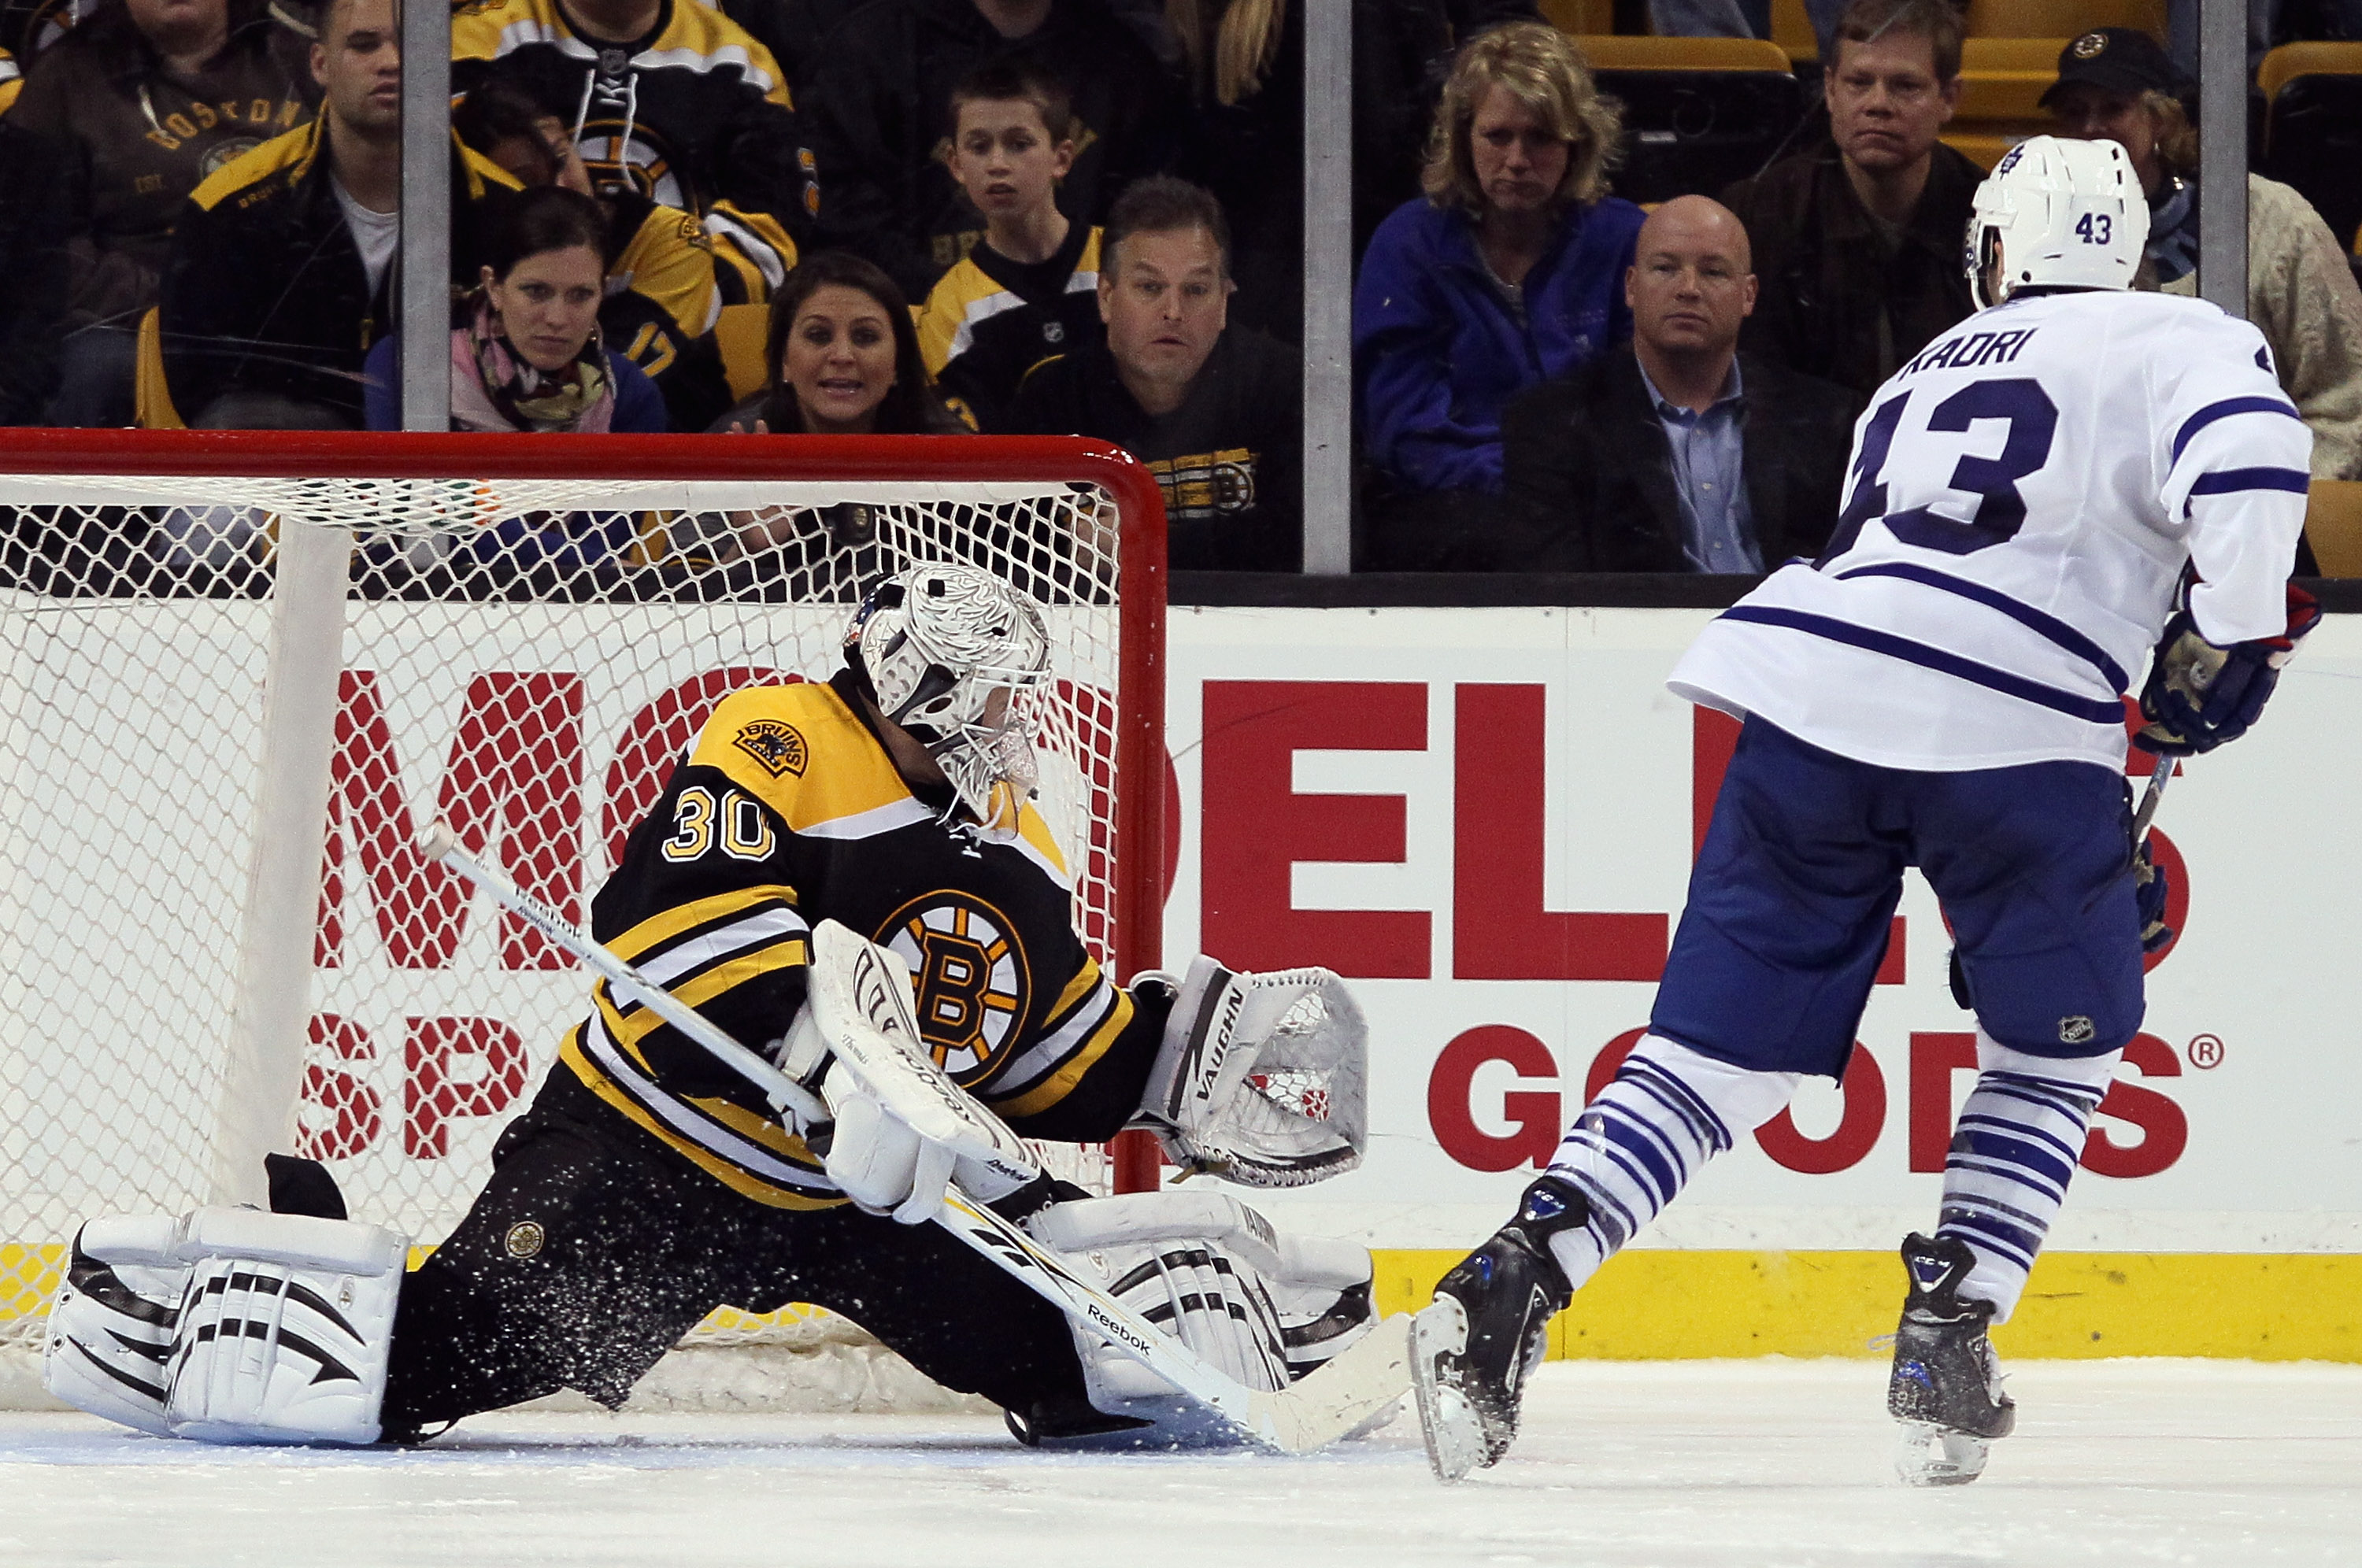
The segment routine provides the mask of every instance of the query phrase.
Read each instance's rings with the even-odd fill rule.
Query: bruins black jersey
[[[979,244],[936,283],[917,315],[916,330],[928,370],[947,402],[978,429],[995,433],[1007,431],[1018,386],[1028,369],[1046,357],[1074,351],[1104,338],[1097,295],[1101,230],[1073,224],[1066,240],[1045,262],[1029,265],[1011,261],[987,244]]]
[[[1029,1135],[1089,1141],[1110,1137],[1135,1108],[1162,1030],[1162,1007],[1141,1007],[1101,971],[1073,930],[1068,873],[1046,826],[1029,806],[1017,842],[995,845],[943,823],[941,807],[914,796],[844,685],[797,684],[741,690],[718,706],[655,809],[631,834],[620,866],[592,902],[592,929],[602,942],[737,1038],[759,1049],[783,1036],[804,998],[811,926],[830,917],[902,955],[913,975],[921,1032],[954,1078]],[[601,982],[590,1015],[566,1038],[561,1062],[607,1105],[741,1194],[777,1207],[807,1208],[842,1202],[815,1156],[765,1110],[758,1093],[645,1009],[619,999]]]
[[[764,47],[704,0],[667,0],[650,34],[627,45],[612,45],[579,38],[558,0],[469,0],[454,12],[452,86],[461,93],[494,73],[514,81],[567,126],[594,182],[604,193],[625,189],[697,216],[712,243],[725,303],[760,303],[797,263],[794,232],[807,223],[818,192],[798,152],[799,132],[779,68]]]

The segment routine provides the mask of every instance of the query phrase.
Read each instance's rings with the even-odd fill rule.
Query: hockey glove
[[[1201,954],[1183,978],[1144,974],[1134,985],[1168,987],[1175,993],[1134,1126],[1152,1130],[1183,1174],[1212,1173],[1245,1187],[1276,1187],[1308,1185],[1356,1168],[1366,1143],[1367,1028],[1361,1010],[1337,975],[1322,967],[1260,974],[1231,970]]]
[[[935,1218],[954,1184],[971,1198],[990,1204],[1018,1192],[1041,1176],[1038,1165],[1018,1135],[942,1070],[911,1015],[912,989],[903,960],[833,921],[823,921],[813,930],[806,1008],[812,1028],[833,1054],[822,1089],[834,1116],[823,1156],[828,1176],[860,1208],[914,1226]]]
[[[2140,701],[2146,723],[2134,743],[2155,755],[2181,756],[2203,753],[2244,734],[2258,717],[2289,658],[2322,616],[2317,600],[2291,583],[2287,590],[2287,624],[2282,635],[2220,646],[2201,635],[2188,609],[2178,611],[2168,623],[2155,653]]]

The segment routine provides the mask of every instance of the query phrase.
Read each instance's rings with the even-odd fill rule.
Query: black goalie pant
[[[611,1112],[558,1068],[532,1110],[505,1131],[494,1152],[495,1173],[457,1230],[403,1285],[396,1319],[382,1422],[387,1438],[402,1441],[463,1417],[572,1387],[613,1408],[653,1364],[715,1306],[769,1312],[792,1302],[816,1303],[854,1320],[941,1384],[987,1397],[1048,1432],[1095,1424],[1065,1317],[934,1225],[905,1226],[845,1206],[819,1211],[774,1209],[739,1196]]]

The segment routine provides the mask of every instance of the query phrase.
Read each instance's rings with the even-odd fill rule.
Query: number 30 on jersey
[[[681,790],[676,803],[673,833],[661,845],[661,854],[668,862],[685,863],[702,857],[718,842],[723,853],[734,859],[759,862],[769,858],[776,849],[776,837],[758,801],[736,790],[723,790],[719,798],[704,787],[693,786]]]

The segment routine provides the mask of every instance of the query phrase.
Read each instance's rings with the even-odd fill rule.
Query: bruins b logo
[[[901,956],[913,976],[919,1029],[939,1063],[964,1087],[978,1083],[1005,1060],[1030,1000],[1030,972],[1011,921],[988,902],[958,890],[944,889],[913,898],[887,921],[877,940]]]

